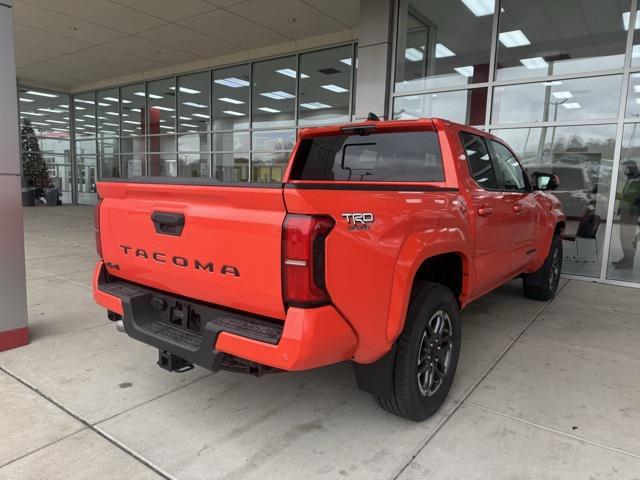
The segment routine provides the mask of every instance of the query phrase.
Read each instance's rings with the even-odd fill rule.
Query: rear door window
[[[498,189],[498,183],[488,147],[484,139],[480,136],[465,132],[461,132],[460,136],[468,163],[471,175],[478,184],[482,187],[489,190],[494,190]]]
[[[367,135],[342,135],[324,136],[302,140],[292,167],[291,179],[296,180],[370,182],[444,182],[444,174],[438,138],[436,132],[413,132],[374,133]]]

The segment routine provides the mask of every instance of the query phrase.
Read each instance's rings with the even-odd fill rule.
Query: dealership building
[[[205,0],[174,1],[130,0],[96,1],[0,0],[5,32],[0,49],[4,66],[15,53],[20,145],[32,145],[35,138],[64,204],[95,204],[98,180],[139,176],[212,177],[222,182],[279,182],[299,128],[363,119],[370,111],[387,120],[438,116],[489,131],[509,142],[528,171],[543,170],[558,174],[562,183],[557,193],[569,218],[565,246],[564,274],[630,286],[640,286],[640,259],[631,268],[617,269],[613,263],[622,257],[621,237],[637,235],[640,198],[629,200],[635,164],[640,164],[640,27],[636,0]],[[0,88],[14,90],[5,78]],[[624,212],[630,201],[635,216]],[[14,36],[5,33],[12,24]]]

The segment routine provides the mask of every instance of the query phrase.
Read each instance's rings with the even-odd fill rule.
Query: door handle
[[[490,207],[479,207],[477,210],[478,215],[481,216],[485,216],[485,217],[493,213],[493,209]]]
[[[162,234],[176,236],[180,236],[182,232],[185,222],[184,215],[180,213],[164,212],[154,211],[151,216],[151,219],[157,233]]]

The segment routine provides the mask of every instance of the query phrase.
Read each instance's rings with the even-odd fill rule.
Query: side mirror
[[[541,172],[534,172],[532,175],[532,180],[533,186],[535,190],[556,190],[559,186],[560,182],[558,176],[553,174]]]

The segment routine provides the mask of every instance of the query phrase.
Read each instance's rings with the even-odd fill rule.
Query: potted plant
[[[23,184],[22,197],[24,206],[34,206],[35,200],[46,196],[47,190],[53,186],[46,163],[43,158],[40,149],[38,139],[29,119],[25,118],[22,123],[21,130],[22,164]]]

